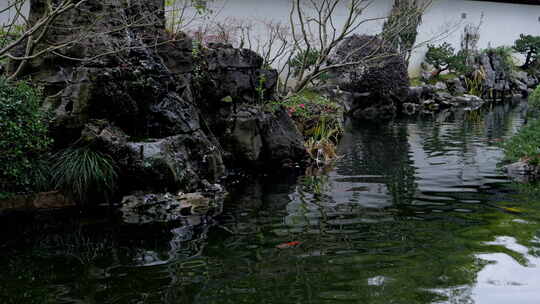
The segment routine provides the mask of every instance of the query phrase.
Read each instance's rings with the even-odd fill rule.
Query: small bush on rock
[[[428,44],[428,51],[425,58],[426,62],[434,66],[436,75],[437,76],[442,72],[450,69],[451,59],[454,55],[454,48],[448,43],[444,43],[438,46]]]
[[[20,193],[38,190],[45,187],[47,179],[46,160],[52,140],[48,137],[48,120],[45,114],[40,110],[41,104],[40,91],[23,82],[12,83],[1,77],[0,79],[0,192]]]
[[[530,108],[535,111],[540,111],[540,86],[538,86],[529,97],[528,101],[529,105]]]
[[[307,70],[314,66],[317,62],[320,55],[320,50],[304,50],[296,54],[289,62],[289,64],[293,70],[293,74],[296,78],[302,71]]]
[[[513,71],[517,69],[516,61],[513,55],[514,53],[514,49],[510,47],[505,46],[502,46],[494,48],[489,48],[483,51],[486,53],[491,54],[498,56],[502,59],[502,64],[503,64],[502,68],[507,75],[511,75]]]
[[[284,100],[270,103],[270,108],[284,107],[306,140],[305,146],[308,153],[317,164],[329,164],[337,158],[336,150],[336,146],[343,132],[342,117],[342,107],[338,104],[325,97],[315,92],[306,90],[301,93],[293,95]]]
[[[433,65],[436,70],[434,76],[439,77],[440,73],[445,71],[449,71],[453,73],[463,74],[467,74],[471,72],[471,68],[466,65],[466,56],[464,52],[460,51],[456,53],[454,48],[448,43],[444,43],[439,46],[428,44],[428,51],[426,55],[425,61],[430,64]]]
[[[529,68],[533,63],[537,62],[538,57],[538,53],[540,50],[540,36],[536,36],[528,35],[521,34],[519,39],[515,41],[514,49],[518,52],[526,56],[525,62],[522,68]]]

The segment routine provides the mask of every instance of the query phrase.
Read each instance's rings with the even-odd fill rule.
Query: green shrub
[[[538,57],[538,53],[540,50],[540,36],[536,36],[528,35],[521,34],[519,39],[515,41],[515,45],[514,45],[513,49],[527,57],[523,66],[524,68],[528,68],[533,63],[537,62]]]
[[[453,73],[466,74],[472,72],[470,67],[466,65],[466,57],[465,53],[461,51],[456,53],[454,48],[448,43],[444,43],[437,46],[436,45],[428,44],[428,51],[426,54],[425,61],[430,64],[434,66],[436,70],[435,76],[439,77],[440,73],[447,70]]]
[[[104,199],[108,201],[113,193],[116,187],[117,174],[112,159],[104,154],[94,151],[89,147],[70,147],[54,155],[52,169],[52,182],[54,187],[81,204],[87,203],[89,199]]]
[[[439,46],[428,44],[428,50],[426,54],[425,61],[435,67],[437,75],[444,71],[450,69],[451,59],[454,55],[455,50],[450,44],[445,42]]]
[[[282,107],[286,109],[288,114],[293,120],[306,141],[306,149],[309,154],[318,164],[322,163],[326,164],[330,163],[337,158],[336,149],[337,144],[343,132],[342,115],[342,107],[337,103],[315,92],[308,90],[302,92],[291,96],[283,100],[270,103],[269,105],[271,109]]]
[[[525,160],[533,164],[540,164],[540,120],[534,120],[521,129],[518,134],[517,134],[507,141],[503,146],[505,153],[506,159],[511,162],[515,162],[521,160]]]
[[[24,33],[25,27],[22,25],[14,25],[11,27],[0,27],[0,48],[4,48],[5,47],[9,44],[17,40]]]
[[[528,102],[531,109],[536,111],[540,111],[540,86],[538,86],[529,97]]]
[[[307,50],[301,51],[294,56],[289,62],[289,64],[293,70],[293,74],[295,77],[299,75],[304,69],[304,71],[309,69],[315,65],[320,55],[320,51],[315,49],[310,49],[312,50]]]
[[[40,92],[24,82],[11,83],[0,77],[0,192],[14,192],[18,193],[38,190],[46,184],[47,178],[46,161],[50,145],[52,141],[48,136],[48,121],[46,115],[40,110],[41,102]]]

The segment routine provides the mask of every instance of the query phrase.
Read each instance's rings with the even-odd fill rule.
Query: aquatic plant
[[[336,146],[343,131],[340,124],[336,124],[325,117],[322,117],[314,128],[308,131],[308,138],[305,143],[306,149],[311,158],[318,164],[328,164],[334,161],[338,158]]]
[[[97,197],[109,200],[116,187],[117,173],[111,158],[86,146],[81,147],[70,147],[54,155],[52,169],[52,184],[58,189],[83,205],[87,202],[89,197]]]
[[[473,95],[480,97],[482,97],[483,96],[485,91],[484,86],[484,81],[486,77],[486,75],[485,71],[483,67],[480,67],[480,69],[475,71],[470,77],[465,77],[465,80],[466,86],[468,90],[468,94]]]

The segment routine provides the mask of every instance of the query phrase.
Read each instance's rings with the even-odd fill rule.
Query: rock
[[[441,102],[451,100],[453,97],[450,93],[446,92],[437,92],[434,94],[434,98],[437,102]]]
[[[124,222],[132,224],[161,223],[175,221],[179,221],[186,225],[190,225],[199,224],[206,221],[213,216],[219,215],[222,211],[224,198],[226,193],[223,191],[211,193],[181,193],[174,195],[169,193],[163,194],[143,193],[139,193],[127,196],[122,199],[121,210]]]
[[[269,99],[273,95],[278,78],[277,71],[262,68],[264,60],[259,54],[247,49],[236,49],[229,45],[219,44],[211,44],[208,49],[202,49],[201,54],[202,66],[200,83],[202,95],[199,97],[203,102],[207,103],[207,107],[215,108],[226,105],[221,101],[226,97],[230,97],[231,101],[237,104],[242,103],[254,104],[264,102]]]
[[[504,167],[504,169],[508,175],[511,179],[518,182],[525,183],[531,182],[537,180],[540,173],[540,169],[538,166],[534,166],[525,161],[515,162]]]
[[[421,73],[421,78],[424,82],[428,82],[433,78],[433,74],[432,72],[423,70]]]
[[[422,102],[422,106],[423,110],[434,112],[439,110],[440,106],[435,100],[429,99]]]
[[[284,109],[281,108],[276,111],[271,113],[265,113],[261,126],[261,131],[264,148],[264,161],[274,168],[279,167],[284,167],[297,166],[307,161],[308,155],[304,145],[304,141],[302,136]]]
[[[231,114],[227,119],[229,123],[226,133],[227,135],[223,140],[227,150],[231,152],[236,160],[240,162],[247,162],[255,166],[257,161],[260,159],[263,148],[263,140],[260,127],[259,126],[262,119],[262,114],[258,109],[248,105],[242,105],[236,112]]]
[[[334,85],[327,85],[317,89],[318,93],[326,97],[335,101],[343,107],[343,112],[347,114],[351,114],[355,110],[359,100],[365,99],[370,97],[371,93],[367,92],[363,93],[359,93],[342,90]]]
[[[122,191],[127,192],[138,190],[165,191],[176,191],[182,189],[188,191],[192,191],[201,187],[201,183],[205,180],[216,182],[224,173],[225,169],[218,143],[212,142],[200,131],[193,134],[172,136],[158,139],[148,139],[139,142],[129,141],[128,137],[118,128],[105,121],[94,121],[87,124],[82,132],[82,140],[112,157],[118,167],[120,184]]]
[[[416,87],[409,87],[407,100],[405,101],[408,103],[420,103],[423,98],[423,94],[424,90],[423,86],[420,86]]]
[[[29,61],[21,76],[31,74],[34,81],[43,86],[46,98],[44,107],[54,113],[52,130],[58,146],[66,146],[77,140],[80,131],[90,119],[106,119],[121,128],[128,135],[138,137],[162,137],[193,132],[200,129],[199,113],[194,104],[189,86],[192,67],[191,38],[179,35],[176,40],[171,40],[165,29],[164,12],[164,2],[160,0],[141,1],[92,0],[84,2],[55,19],[51,29],[43,40],[52,43],[75,41],[75,46],[58,50],[61,55],[82,60],[67,60],[63,57],[51,54]],[[36,22],[49,2],[45,0],[31,0],[30,20]],[[136,20],[145,26],[135,25],[121,32],[115,31],[119,19],[126,20]],[[88,35],[95,33],[93,39],[80,39],[79,35]],[[18,61],[11,61],[11,69],[17,69]],[[84,33],[67,29],[79,28],[84,29]],[[175,64],[172,55],[179,57]],[[24,51],[23,46],[14,53]],[[101,17],[95,21],[96,13]],[[159,56],[166,53],[167,57],[163,58]]]
[[[57,191],[52,191],[50,192],[42,192],[37,194],[33,200],[32,204],[34,208],[41,209],[63,208],[70,207],[74,207],[75,203],[71,200],[65,197],[64,195]]]
[[[378,120],[389,119],[395,116],[398,106],[407,101],[409,86],[407,67],[403,58],[397,54],[396,50],[375,36],[359,35],[354,34],[348,37],[341,42],[328,60],[328,64],[337,64],[354,61],[360,61],[368,56],[385,55],[368,66],[354,65],[336,69],[329,73],[329,83],[337,87],[341,90],[356,94],[370,93],[369,95],[354,97],[351,109],[354,118],[361,120]]]
[[[415,103],[405,103],[401,106],[403,106],[403,110],[402,110],[405,115],[407,115],[411,116],[417,114],[418,110],[420,105]]]
[[[482,84],[484,92],[492,92],[491,94],[495,96],[497,95],[502,96],[509,92],[510,92],[512,81],[512,74],[504,62],[504,59],[496,52],[490,50],[481,53],[474,58],[474,71],[472,76],[473,78],[479,73],[481,73]]]
[[[15,210],[22,209],[29,209],[33,208],[33,204],[32,203],[33,197],[25,195],[15,195],[17,196],[9,197],[10,198],[0,200],[0,213],[1,215],[3,211],[17,209]]]
[[[466,90],[463,85],[462,81],[457,77],[447,80],[446,84],[450,93],[454,95],[461,95],[465,94]]]
[[[0,211],[6,210],[19,209],[23,210],[44,209],[56,209],[72,207],[76,206],[75,202],[69,199],[58,191],[51,191],[49,192],[41,192],[36,194],[30,195],[21,195],[15,196],[5,200],[0,200]]]
[[[472,95],[464,94],[463,96],[459,96],[453,97],[453,102],[454,102],[462,106],[467,106],[476,107],[484,103],[484,100],[476,96]]]
[[[280,165],[307,159],[302,138],[285,112],[264,113],[261,107],[254,107],[272,96],[278,79],[276,70],[263,69],[263,58],[254,52],[216,43],[203,50],[194,59],[191,39],[182,33],[173,38],[165,29],[164,0],[87,0],[55,19],[43,40],[51,44],[74,40],[73,47],[57,50],[61,55],[50,54],[28,61],[20,76],[32,75],[33,80],[44,88],[44,108],[53,114],[51,129],[57,149],[76,144],[89,144],[98,151],[111,156],[118,168],[121,194],[139,190],[152,192],[175,191],[195,192],[205,188],[205,181],[216,182],[225,174],[224,156],[235,154],[240,167],[263,164],[272,169]],[[30,23],[38,22],[50,0],[30,0]],[[118,20],[129,20],[137,23],[118,32]],[[23,55],[26,45],[14,51],[14,55]],[[17,69],[20,62],[11,61],[10,70]],[[228,140],[231,150],[227,151],[220,146]],[[88,39],[78,39],[82,35],[95,34]],[[87,31],[83,33],[73,30],[78,28]],[[252,105],[249,110],[242,105]],[[230,128],[231,134],[223,133]]]
[[[290,117],[281,109],[273,113],[265,112],[261,104],[272,98],[278,78],[277,71],[264,69],[262,57],[250,50],[233,48],[229,45],[219,44],[211,44],[208,49],[203,50],[202,75],[200,83],[202,93],[198,101],[202,106],[206,122],[217,137],[225,151],[227,163],[232,167],[239,167],[260,170],[264,168],[274,169],[301,163],[309,157],[304,147],[303,138]]]
[[[448,89],[447,85],[445,85],[447,84],[441,81],[440,81],[435,84],[435,89],[438,91],[447,91]]]
[[[539,80],[536,76],[530,75],[529,76],[526,83],[529,88],[535,88],[539,85],[540,81]]]

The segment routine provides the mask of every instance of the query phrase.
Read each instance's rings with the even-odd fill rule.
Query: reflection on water
[[[350,126],[339,147],[343,157],[332,171],[297,178],[261,180],[237,188],[219,217],[186,227],[171,224],[137,227],[115,223],[114,219],[106,222],[76,221],[62,226],[47,218],[34,225],[23,225],[15,236],[4,237],[1,249],[6,253],[0,257],[6,275],[1,277],[0,295],[5,303],[492,303],[537,303],[540,290],[540,201],[531,195],[517,194],[498,168],[503,155],[496,144],[514,133],[522,124],[519,107],[502,105],[473,116],[463,112],[446,113],[416,121],[400,121],[384,126]]]

